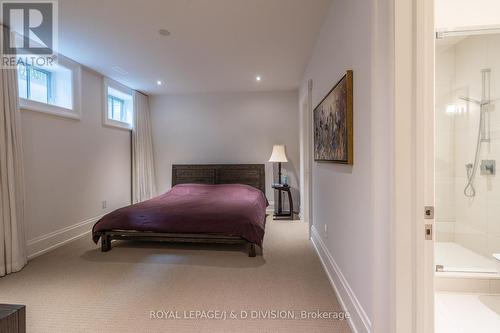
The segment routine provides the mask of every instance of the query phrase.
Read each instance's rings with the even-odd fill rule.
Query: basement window
[[[80,119],[80,91],[81,69],[79,65],[59,55],[57,64],[44,67],[39,67],[18,61],[18,86],[21,109],[43,112],[59,116],[72,118],[76,119]]]
[[[18,67],[19,96],[22,98],[48,104],[51,99],[52,73],[48,71],[29,65],[19,64]]]
[[[106,125],[126,129],[132,129],[133,125],[133,118],[134,104],[133,91],[129,88],[109,79],[104,79],[104,123]]]

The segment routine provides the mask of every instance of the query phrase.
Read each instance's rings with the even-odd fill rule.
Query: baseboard
[[[303,213],[301,210],[298,214],[299,220],[304,223],[309,223],[308,218],[307,220]]]
[[[89,234],[94,223],[98,221],[103,216],[101,215],[69,226],[32,239],[27,242],[28,261],[32,259],[66,244],[74,240]]]
[[[311,231],[311,240],[326,273],[336,293],[343,310],[349,313],[351,318],[349,322],[351,328],[354,333],[371,333],[371,322],[346,279],[327,248],[314,225],[313,224]]]
[[[266,213],[274,213],[274,201],[268,201],[269,205],[266,209]]]

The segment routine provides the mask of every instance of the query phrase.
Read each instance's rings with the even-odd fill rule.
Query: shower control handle
[[[496,161],[494,160],[483,160],[482,159],[480,168],[481,172],[481,175],[495,175],[496,171]]]

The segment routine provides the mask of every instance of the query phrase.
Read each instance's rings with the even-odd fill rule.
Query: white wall
[[[22,110],[22,121],[26,190],[26,229],[29,254],[37,252],[89,230],[93,222],[81,223],[130,203],[131,172],[130,161],[130,132],[102,126],[102,77],[87,70],[82,70],[82,117],[80,121],[58,117],[33,111]],[[102,202],[107,200],[107,209],[102,209]]]
[[[298,95],[297,91],[281,92],[216,93],[210,94],[152,96],[151,105],[155,159],[158,191],[163,192],[171,187],[171,164],[238,163],[266,163],[266,195],[271,202],[274,196],[271,188],[272,178],[272,164],[267,162],[272,152],[273,144],[285,144],[289,162],[283,164],[284,173],[289,176],[291,185],[294,189],[294,209],[298,210],[299,197],[297,192],[299,172]]]
[[[500,21],[499,12],[500,14],[500,1],[496,0],[435,0],[435,23],[437,28],[439,29],[480,26],[499,25]]]
[[[438,241],[453,241],[455,224],[455,139],[455,126],[454,117],[446,112],[448,106],[453,104],[454,95],[455,67],[455,50],[454,45],[450,45],[451,39],[445,39],[441,40],[437,40],[436,51],[435,87],[435,135],[436,139],[434,152],[435,156],[435,224]],[[464,190],[460,186],[459,190]]]
[[[304,99],[307,93],[307,79],[313,80],[312,103],[314,108],[348,69],[352,69],[354,74],[354,166],[312,162],[313,241],[344,305],[354,318],[352,322],[358,332],[388,332],[390,319],[389,298],[391,277],[389,268],[390,248],[390,219],[391,167],[392,71],[392,6],[390,1],[375,1],[355,0],[351,1],[333,0],[301,82],[300,99]]]

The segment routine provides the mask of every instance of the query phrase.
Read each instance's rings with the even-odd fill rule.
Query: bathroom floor
[[[498,333],[500,325],[500,294],[455,293],[447,292],[436,292],[435,297],[435,333]]]

